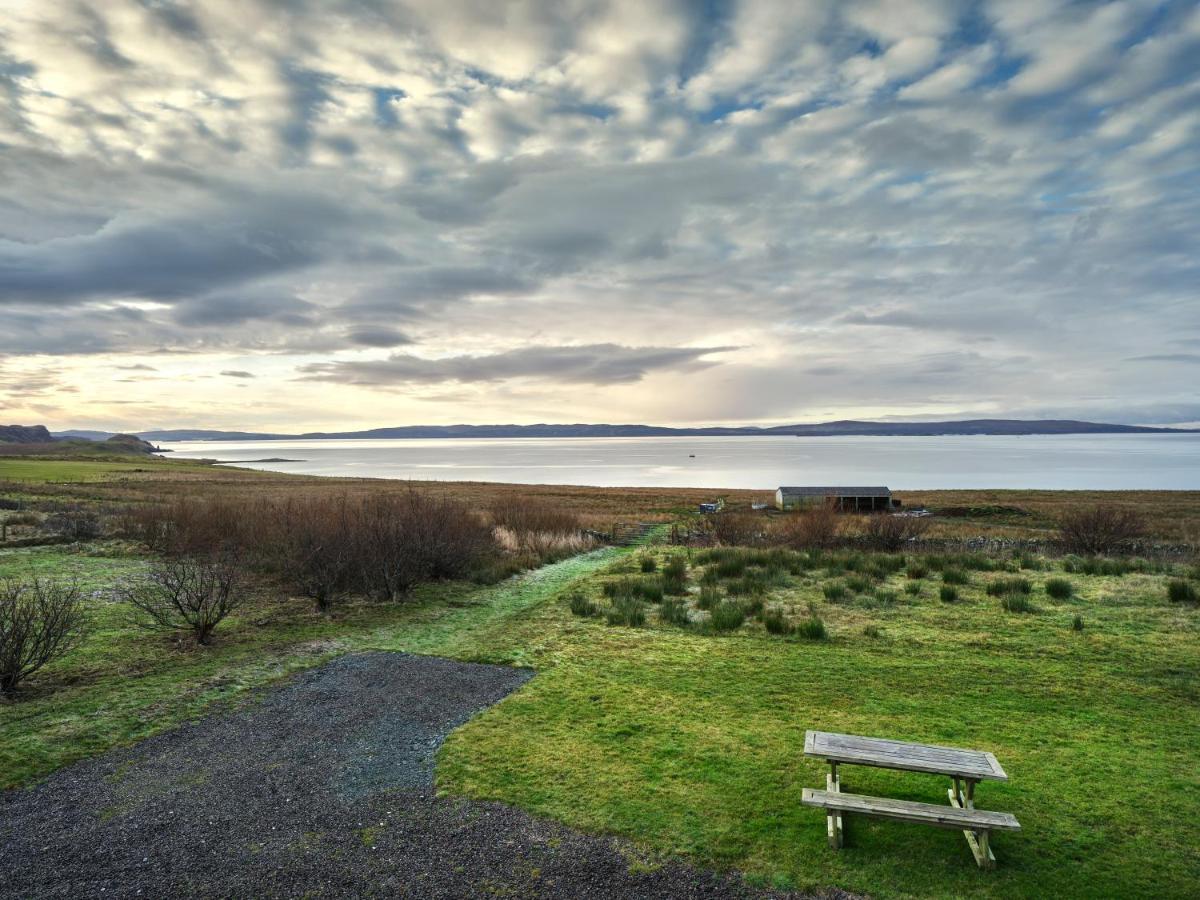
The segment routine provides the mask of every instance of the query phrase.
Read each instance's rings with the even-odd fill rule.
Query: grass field
[[[623,834],[642,845],[651,864],[657,853],[682,853],[702,864],[738,867],[762,883],[809,888],[836,886],[875,896],[1193,896],[1200,874],[1193,824],[1200,811],[1200,608],[1167,600],[1167,580],[1180,577],[1200,586],[1200,572],[1189,562],[1134,564],[1120,574],[1084,574],[1069,560],[999,561],[983,572],[969,558],[891,558],[874,554],[795,555],[671,549],[607,549],[565,560],[491,587],[458,582],[425,584],[404,603],[348,602],[322,617],[308,601],[265,588],[219,629],[214,646],[188,649],[134,628],[109,593],[116,582],[142,571],[150,558],[128,542],[102,541],[83,545],[0,549],[0,577],[34,574],[73,577],[88,591],[93,630],[84,645],[31,679],[20,701],[0,703],[0,785],[23,785],[71,761],[133,741],[233,701],[293,671],[357,649],[399,650],[534,667],[539,677],[453,735],[439,756],[438,785],[443,793],[502,800],[581,828]],[[848,818],[846,850],[834,853],[825,844],[823,815],[799,804],[801,788],[822,786],[825,768],[801,755],[805,729],[844,730],[995,751],[1012,781],[980,787],[979,806],[1016,813],[1024,830],[996,837],[997,871],[979,872],[959,832]],[[8,496],[107,503],[148,498],[153,490],[275,492],[314,481],[177,465],[149,472],[55,469],[0,491]],[[688,627],[664,623],[657,604],[646,604],[646,627],[608,626],[602,617],[573,616],[569,600],[576,594],[607,611],[613,582],[660,578],[669,557],[686,554]],[[853,767],[842,770],[847,790],[944,803],[946,783],[936,778]],[[726,634],[711,631],[700,588],[748,610],[746,623]],[[769,634],[753,611],[760,602],[788,626],[820,618],[825,640]],[[1027,581],[1013,596],[1029,604],[1029,612],[1008,611],[995,583]],[[633,502],[666,505],[682,495],[662,491]],[[590,489],[554,488],[554,495],[586,502]],[[1070,593],[1053,598],[1045,584],[1065,577]],[[1026,500],[1063,506],[1068,494]],[[1163,499],[1145,495],[1125,499],[1147,507]],[[1160,514],[1193,499],[1180,494]],[[341,482],[362,491],[379,482]]]

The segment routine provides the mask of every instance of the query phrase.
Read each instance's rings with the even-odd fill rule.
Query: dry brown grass
[[[519,498],[531,498],[578,514],[581,526],[605,531],[617,522],[667,522],[695,512],[699,503],[723,497],[728,511],[748,511],[751,503],[773,503],[773,490],[721,490],[702,488],[614,488],[554,485],[524,485],[477,482],[412,482],[376,479],[323,478],[152,460],[135,471],[117,472],[106,480],[69,483],[0,482],[0,495],[13,494],[36,500],[88,500],[107,504],[148,502],[186,496],[283,498],[298,494],[360,495],[403,492],[414,486],[430,495],[456,500],[481,510]],[[956,538],[979,535],[1015,538],[1052,539],[1063,516],[1071,510],[1103,503],[1133,509],[1145,519],[1147,536],[1155,540],[1200,544],[1200,491],[1161,491],[925,490],[896,492],[907,508],[926,506],[933,511],[928,538]]]

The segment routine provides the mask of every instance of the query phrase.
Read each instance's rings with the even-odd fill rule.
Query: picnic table
[[[990,833],[994,830],[1016,831],[1021,828],[1015,817],[1008,813],[980,810],[975,807],[975,788],[980,781],[1008,781],[1007,776],[994,755],[988,752],[837,733],[809,730],[806,734],[804,752],[806,756],[825,759],[830,765],[825,791],[804,788],[802,796],[803,804],[827,810],[827,830],[830,846],[836,849],[843,845],[843,813],[853,813],[948,828],[961,828],[980,868],[994,868],[995,858],[990,845]],[[948,790],[950,806],[843,793],[838,766],[849,764],[941,775],[951,778],[954,785]]]

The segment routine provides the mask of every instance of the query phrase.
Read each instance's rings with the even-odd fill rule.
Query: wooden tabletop
[[[988,752],[852,735],[808,730],[806,735],[804,752],[806,756],[818,757],[832,762],[863,765],[944,775],[966,779],[1007,781],[1007,776],[993,754]]]

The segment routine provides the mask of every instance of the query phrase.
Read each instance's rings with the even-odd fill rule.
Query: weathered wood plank
[[[1007,776],[993,754],[982,751],[810,730],[806,734],[804,755],[823,758],[829,761],[938,774],[981,780],[1007,781]]]
[[[1020,825],[1012,814],[987,810],[968,809],[918,802],[804,788],[802,792],[802,804],[813,807],[923,824],[939,827],[959,829],[1020,831]]]

